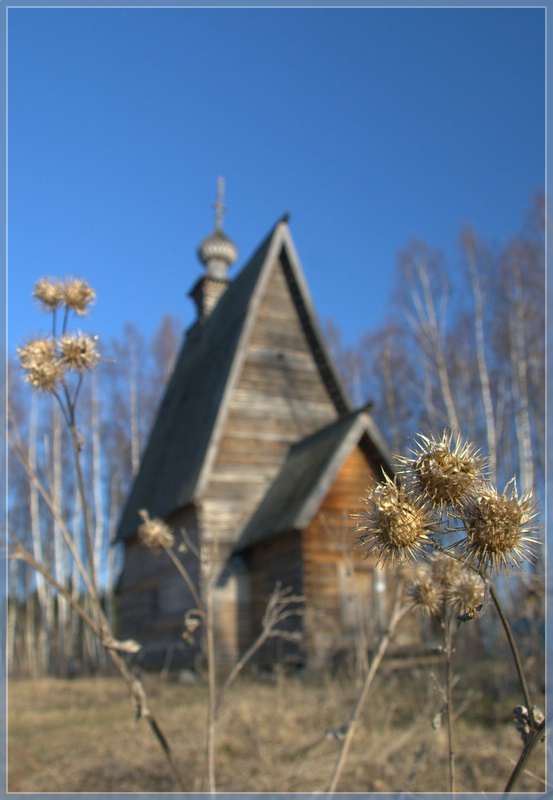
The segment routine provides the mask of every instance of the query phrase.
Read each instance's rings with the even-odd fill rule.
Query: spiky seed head
[[[438,552],[432,555],[431,564],[431,570],[434,580],[443,588],[447,587],[459,576],[462,566],[459,561],[443,553]]]
[[[51,391],[55,390],[59,382],[63,377],[63,371],[58,359],[54,340],[50,338],[37,337],[29,339],[23,346],[17,348],[20,364],[25,373],[25,379],[34,389],[45,391]]]
[[[95,367],[99,359],[99,355],[96,349],[96,343],[94,338],[85,334],[66,334],[61,337],[60,344],[60,364],[66,369],[82,373]]]
[[[63,305],[63,285],[60,281],[56,281],[48,278],[42,278],[34,285],[33,295],[39,302],[45,311],[52,311]]]
[[[168,525],[159,518],[151,518],[146,510],[143,509],[138,512],[143,521],[138,530],[138,536],[141,542],[146,546],[155,551],[160,551],[163,549],[172,547],[174,543],[174,537],[172,532]]]
[[[50,337],[35,336],[30,338],[22,345],[17,348],[17,352],[20,360],[20,364],[23,369],[27,369],[36,365],[36,364],[46,360],[55,360],[56,356],[55,341]]]
[[[62,289],[62,294],[63,302],[67,308],[71,309],[81,317],[89,313],[89,305],[94,302],[96,295],[95,290],[91,288],[85,280],[80,278],[69,278],[64,281]]]
[[[467,563],[476,562],[485,569],[497,569],[504,567],[507,571],[511,565],[520,568],[525,561],[531,561],[536,557],[535,545],[539,544],[538,533],[539,527],[535,522],[538,512],[538,503],[533,500],[532,494],[527,492],[519,498],[513,479],[500,495],[492,485],[484,485],[479,495],[465,504],[461,515],[467,534],[467,538],[460,543],[465,552]]]
[[[413,457],[396,456],[398,474],[413,490],[422,492],[425,498],[436,508],[443,510],[448,507],[456,508],[474,493],[486,470],[487,460],[479,455],[479,451],[469,441],[464,441],[458,436],[454,439],[451,431],[444,430],[440,439],[419,434],[412,453]]]
[[[368,509],[354,515],[358,520],[355,529],[359,535],[357,547],[364,547],[365,557],[377,555],[377,563],[413,561],[422,550],[432,530],[433,516],[425,503],[393,482],[389,477],[385,476],[384,481],[371,487],[365,499]]]
[[[418,610],[427,615],[436,617],[440,615],[443,609],[444,599],[444,594],[443,589],[433,578],[431,571],[427,570],[425,572],[421,571],[406,587],[406,593],[410,606]]]
[[[481,578],[476,574],[466,568],[461,568],[458,575],[450,584],[446,591],[446,600],[457,614],[466,614],[474,611],[477,607],[483,603],[484,595],[484,584]]]

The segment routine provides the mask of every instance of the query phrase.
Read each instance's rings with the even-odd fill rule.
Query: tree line
[[[138,469],[140,457],[156,407],[172,369],[182,335],[182,323],[177,318],[166,315],[151,341],[147,342],[134,324],[126,324],[121,337],[99,346],[103,358],[84,383],[80,392],[77,422],[82,439],[81,445],[84,480],[93,534],[93,560],[106,614],[112,626],[116,624],[115,586],[121,566],[122,551],[112,543],[126,494]],[[8,373],[9,459],[8,525],[75,600],[84,597],[84,589],[77,565],[63,544],[59,522],[50,508],[49,498],[71,530],[77,551],[86,564],[87,557],[83,525],[83,510],[71,456],[69,435],[54,396],[32,392],[23,384],[18,364],[10,361]],[[37,675],[47,673],[65,674],[100,668],[104,661],[95,641],[69,603],[23,561],[9,562],[8,589],[8,671],[14,674]]]
[[[458,263],[452,264],[426,242],[412,241],[399,255],[390,312],[384,322],[351,346],[343,346],[338,326],[326,322],[325,336],[355,405],[373,401],[372,413],[393,453],[405,452],[415,432],[438,433],[445,428],[457,430],[479,446],[490,461],[490,479],[502,486],[515,475],[519,489],[543,495],[545,463],[545,209],[544,196],[536,196],[521,231],[502,245],[492,245],[467,226],[460,233]],[[135,325],[128,323],[119,338],[99,347],[103,360],[83,384],[79,401],[79,427],[82,437],[82,463],[93,533],[93,558],[106,616],[116,628],[117,610],[114,592],[123,554],[112,542],[124,500],[139,466],[140,455],[182,339],[182,321],[166,315],[152,339],[147,342]],[[60,523],[47,504],[49,496],[71,528],[77,550],[86,561],[81,501],[71,462],[68,435],[53,397],[32,393],[22,382],[19,368],[12,362],[9,367],[9,526],[75,599],[84,591],[75,564],[62,545]],[[8,582],[8,670],[15,675],[62,674],[102,667],[103,656],[70,604],[24,562],[10,560]],[[37,475],[45,492],[28,476]]]
[[[465,437],[478,444],[490,460],[490,479],[501,484],[516,476],[519,489],[543,493],[545,462],[545,204],[543,195],[536,195],[521,231],[504,244],[490,244],[467,225],[460,231],[457,263],[448,262],[442,253],[424,242],[415,240],[399,253],[390,312],[384,323],[351,346],[343,346],[339,329],[332,322],[326,325],[327,338],[349,391],[357,405],[373,400],[372,413],[393,452],[403,452],[416,431],[438,433],[445,428],[461,431]]]

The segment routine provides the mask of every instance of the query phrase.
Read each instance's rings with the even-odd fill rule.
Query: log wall
[[[337,418],[336,408],[317,365],[298,310],[292,297],[283,266],[277,262],[268,282],[248,344],[242,371],[229,405],[227,417],[211,477],[203,502],[203,518],[206,535],[230,546],[237,538],[245,522],[254,510],[282,465],[290,446],[305,436]]]
[[[338,652],[365,641],[368,649],[375,647],[387,625],[387,611],[396,585],[397,577],[392,570],[375,568],[374,559],[364,559],[362,550],[356,547],[357,534],[352,530],[356,521],[350,513],[364,510],[362,499],[371,478],[377,478],[360,446],[352,450],[321,505],[320,511],[302,534],[303,550],[304,588],[307,609],[306,636],[310,662],[315,667],[327,663]],[[403,626],[411,636],[412,622]]]
[[[144,646],[139,658],[150,664],[163,665],[169,651],[173,652],[175,660],[185,663],[193,662],[197,647],[186,646],[182,638],[185,611],[196,606],[189,590],[168,556],[163,552],[158,554],[141,544],[135,536],[126,543],[125,562],[118,586],[119,604],[119,635],[121,639],[132,638]],[[192,541],[196,543],[198,534],[196,512],[192,506],[181,511],[169,521],[175,532],[175,537],[178,545],[180,525],[185,528]],[[179,557],[197,586],[200,580],[198,558],[191,552],[179,552]]]
[[[278,581],[283,589],[290,587],[295,595],[303,594],[302,558],[301,553],[302,546],[301,535],[294,530],[259,544],[248,553],[247,561],[250,578],[250,602],[248,618],[244,620],[244,631],[248,634],[246,640],[241,643],[243,649],[255,639],[261,630],[261,624],[268,600]],[[258,662],[271,664],[285,657],[295,658],[298,654],[298,647],[279,639],[270,639],[262,648],[257,657]],[[295,617],[288,620],[280,626],[292,630],[302,630],[302,619]]]

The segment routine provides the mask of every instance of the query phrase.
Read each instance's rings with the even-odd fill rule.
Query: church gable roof
[[[139,508],[146,507],[151,515],[163,517],[200,497],[209,477],[222,431],[229,398],[240,371],[245,348],[254,324],[257,309],[273,266],[279,258],[283,265],[298,311],[325,383],[340,415],[348,412],[349,402],[321,336],[296,252],[286,222],[282,219],[272,230],[237,277],[232,281],[208,317],[195,323],[188,332],[160,406],[141,461],[141,465],[122,515],[117,536],[125,540],[137,529]]]
[[[234,552],[241,552],[281,532],[303,529],[311,522],[333,482],[341,466],[354,447],[360,444],[373,463],[380,463],[387,471],[391,472],[389,453],[377,429],[369,416],[363,410],[353,412],[303,439],[291,448],[285,463],[235,545]]]

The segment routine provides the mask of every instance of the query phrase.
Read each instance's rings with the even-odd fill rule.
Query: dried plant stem
[[[208,698],[207,721],[206,759],[208,783],[208,789],[210,793],[216,793],[215,766],[216,711],[216,686],[215,663],[214,634],[213,591],[212,583],[213,575],[209,573],[207,580],[205,606],[206,644],[208,668]]]
[[[541,741],[545,731],[545,719],[537,725],[535,729],[531,731],[525,744],[518,760],[505,787],[505,793],[513,792],[520,778],[524,771],[529,759],[537,744]]]
[[[211,570],[209,560],[202,561],[200,553],[194,549],[194,554],[200,559],[203,570],[203,579],[205,591],[205,600],[203,600],[187,570],[171,547],[162,541],[162,547],[173,563],[189,590],[196,606],[197,611],[205,626],[205,638],[208,678],[207,722],[206,739],[206,763],[208,787],[209,792],[216,793],[215,760],[216,722],[216,684],[214,630],[213,594],[213,574]]]
[[[458,630],[458,622],[454,619],[450,619],[446,621],[446,706],[448,739],[449,761],[449,792],[453,794],[456,790],[455,751],[454,724],[453,685],[454,681],[453,664],[453,657],[456,637]]]
[[[403,587],[403,582],[399,581],[396,591],[388,628],[380,641],[361,690],[359,694],[351,716],[341,749],[338,755],[327,790],[328,794],[335,792],[344,765],[354,736],[357,722],[367,698],[373,681],[381,661],[391,641],[398,623],[407,610],[409,606],[401,606],[401,598]]]
[[[99,602],[94,558],[93,543],[90,522],[90,518],[81,465],[80,452],[79,435],[72,415],[71,421],[69,425],[72,442],[74,459],[79,491],[81,498],[83,518],[84,522],[87,557],[91,582],[91,596],[97,606]]]
[[[91,580],[74,545],[73,541],[63,518],[49,493],[44,487],[34,469],[29,463],[18,443],[8,438],[9,443],[28,476],[28,477],[35,485],[41,495],[53,517],[59,526],[65,541],[74,559],[78,570],[85,584],[87,590],[91,595],[92,591]]]
[[[470,564],[465,565],[477,572],[485,583],[486,592],[491,597],[505,632],[509,646],[514,662],[519,681],[524,698],[524,702],[530,713],[530,718],[534,727],[524,745],[518,761],[506,785],[505,792],[512,792],[520,778],[530,755],[541,738],[544,728],[544,723],[535,724],[532,713],[533,705],[526,676],[510,624],[504,611],[496,589],[492,582],[475,567]],[[463,561],[435,543],[431,543],[432,547],[459,561]]]
[[[513,657],[525,700],[525,704],[529,711],[534,729],[530,731],[528,738],[524,745],[518,761],[506,785],[505,792],[513,792],[524,770],[526,764],[535,747],[541,740],[545,725],[545,720],[539,724],[535,723],[532,711],[533,706],[528,685],[525,674],[508,619],[505,614],[494,586],[490,582],[490,594],[504,628]]]
[[[157,720],[147,705],[145,692],[139,680],[130,671],[125,661],[117,651],[110,646],[108,642],[115,642],[108,620],[103,611],[97,589],[92,535],[90,525],[88,506],[81,465],[79,436],[75,422],[75,403],[80,384],[80,380],[73,401],[69,396],[66,386],[64,388],[67,407],[65,407],[61,398],[55,394],[71,434],[78,489],[83,513],[88,565],[88,571],[84,566],[58,508],[39,479],[35,469],[29,463],[17,441],[11,444],[29,478],[37,487],[60,529],[86,587],[96,619],[92,618],[71,593],[58,583],[47,569],[34,559],[32,555],[21,543],[15,535],[10,534],[16,545],[11,557],[22,559],[41,574],[56,590],[60,596],[65,598],[81,617],[83,621],[107,650],[111,659],[128,686],[134,701],[138,718],[143,717],[148,723],[164,753],[179,790],[185,791],[185,784],[173,759],[170,745]],[[15,430],[17,439],[17,429],[14,425]]]
[[[8,556],[10,559],[18,559],[24,561],[36,571],[40,573],[45,579],[59,594],[65,598],[68,602],[97,636],[100,636],[101,632],[100,628],[97,624],[66,589],[60,584],[55,579],[52,575],[43,565],[39,563],[21,542],[13,532],[9,530],[9,535],[15,543],[15,546],[8,544],[12,549]]]
[[[532,704],[528,685],[520,656],[512,632],[509,622],[505,614],[495,587],[486,575],[482,574],[479,569],[472,564],[454,555],[451,551],[435,542],[430,541],[428,544],[433,548],[464,565],[478,574],[484,582],[486,594],[488,592],[494,604],[505,632],[512,655],[519,680],[524,697],[526,706],[531,710]]]
[[[491,581],[489,584],[490,595],[502,623],[512,654],[524,697],[526,706],[530,710],[532,706],[529,689],[522,663],[512,632],[509,622],[504,612],[496,590]]]
[[[129,688],[134,701],[137,713],[137,718],[142,718],[147,721],[155,737],[160,745],[168,763],[178,788],[182,791],[186,791],[186,787],[184,781],[176,764],[173,759],[172,752],[169,742],[156,718],[147,705],[145,692],[140,680],[130,672],[124,659],[114,650],[108,649],[109,655]]]
[[[173,563],[186,584],[191,593],[199,613],[203,616],[205,612],[201,598],[188,572],[174,552],[172,548],[163,543],[162,544],[163,548]]]
[[[131,692],[135,705],[138,718],[144,718],[149,724],[165,755],[178,787],[185,792],[185,784],[176,765],[173,760],[170,745],[157,720],[147,705],[145,692],[139,679],[131,673],[125,661],[118,652],[109,646],[108,641],[114,639],[107,620],[99,608],[100,623],[96,622],[62,585],[57,582],[48,569],[34,559],[31,553],[27,550],[14,533],[10,531],[10,536],[16,545],[12,547],[10,558],[23,560],[42,575],[59,594],[65,598],[106,648],[112,660]]]
[[[232,683],[246,664],[260,648],[268,638],[276,636],[292,639],[294,635],[284,631],[280,631],[275,627],[287,618],[293,616],[301,616],[304,612],[299,609],[285,610],[290,603],[300,603],[304,601],[304,597],[290,594],[291,589],[282,589],[278,582],[269,599],[262,621],[262,630],[255,640],[236,663],[226,678],[218,694],[215,706],[215,718],[217,718],[224,695]]]

